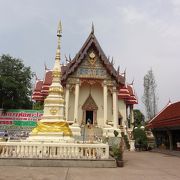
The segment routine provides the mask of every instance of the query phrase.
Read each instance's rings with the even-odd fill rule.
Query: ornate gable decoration
[[[94,52],[93,51],[89,53],[89,62],[93,67],[95,65],[96,61],[96,56]]]
[[[84,44],[80,50],[76,55],[73,60],[68,63],[66,67],[66,71],[62,76],[62,81],[65,82],[69,77],[74,78],[74,77],[83,78],[88,78],[105,79],[109,79],[113,78],[118,83],[124,84],[125,82],[125,78],[118,73],[114,68],[112,63],[109,62],[109,60],[104,53],[99,44],[94,34],[94,31],[92,31]]]
[[[83,110],[97,110],[98,108],[98,107],[95,102],[91,95],[91,93],[86,100],[83,106],[82,107]]]
[[[76,71],[72,74],[72,77],[87,78],[105,79],[110,79],[109,73],[108,73],[106,68],[104,66],[101,59],[100,58],[97,54],[96,50],[94,48],[90,48],[80,65],[78,66]]]

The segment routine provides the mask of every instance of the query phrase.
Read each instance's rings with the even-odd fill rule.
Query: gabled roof
[[[66,81],[69,75],[73,73],[77,68],[87,54],[87,50],[88,51],[90,47],[94,46],[98,52],[99,54],[100,59],[101,59],[104,66],[107,70],[110,75],[114,77],[117,82],[123,84],[125,83],[125,78],[123,76],[119,75],[119,73],[115,70],[113,66],[109,61],[102,49],[94,34],[94,31],[92,31],[89,36],[80,50],[76,55],[72,61],[68,63],[66,67],[66,71],[62,76],[62,81]]]
[[[161,112],[160,110],[160,113],[155,116],[152,120],[150,120],[147,126],[149,128],[160,128],[165,127],[180,126],[180,102],[177,102],[172,104],[169,102]]]

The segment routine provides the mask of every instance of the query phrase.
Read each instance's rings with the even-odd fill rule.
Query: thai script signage
[[[30,130],[36,126],[37,122],[41,117],[43,115],[43,111],[41,110],[26,110],[18,109],[20,110],[13,109],[9,109],[11,110],[1,111],[0,112],[0,128],[1,132],[3,130]]]

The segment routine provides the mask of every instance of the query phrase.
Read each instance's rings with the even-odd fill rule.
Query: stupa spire
[[[62,134],[66,136],[71,136],[72,134],[67,122],[65,122],[64,105],[64,92],[63,88],[61,84],[61,74],[60,55],[60,40],[62,31],[61,22],[59,22],[58,26],[57,35],[58,41],[58,45],[56,50],[56,54],[54,66],[52,72],[52,83],[49,88],[48,95],[44,101],[44,112],[42,118],[38,123],[37,127],[33,129],[32,133],[37,135],[43,133],[46,135],[54,134],[58,133]]]
[[[58,42],[58,49],[60,49],[60,39],[62,36],[62,28],[61,21],[59,21],[57,32]]]
[[[54,69],[53,70],[58,68],[59,71],[60,69],[60,64],[61,56],[60,52],[61,46],[61,40],[60,42],[62,35],[62,28],[61,21],[59,21],[57,32],[57,39],[58,37],[57,42],[56,56],[55,59],[56,61],[55,62]]]

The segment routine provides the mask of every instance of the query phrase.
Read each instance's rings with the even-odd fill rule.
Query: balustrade
[[[36,158],[63,159],[108,159],[109,157],[109,146],[106,144],[85,144],[77,143],[79,144],[73,143],[41,143],[27,142],[29,143],[23,142],[0,142],[0,158],[10,158],[8,157],[17,158]]]

